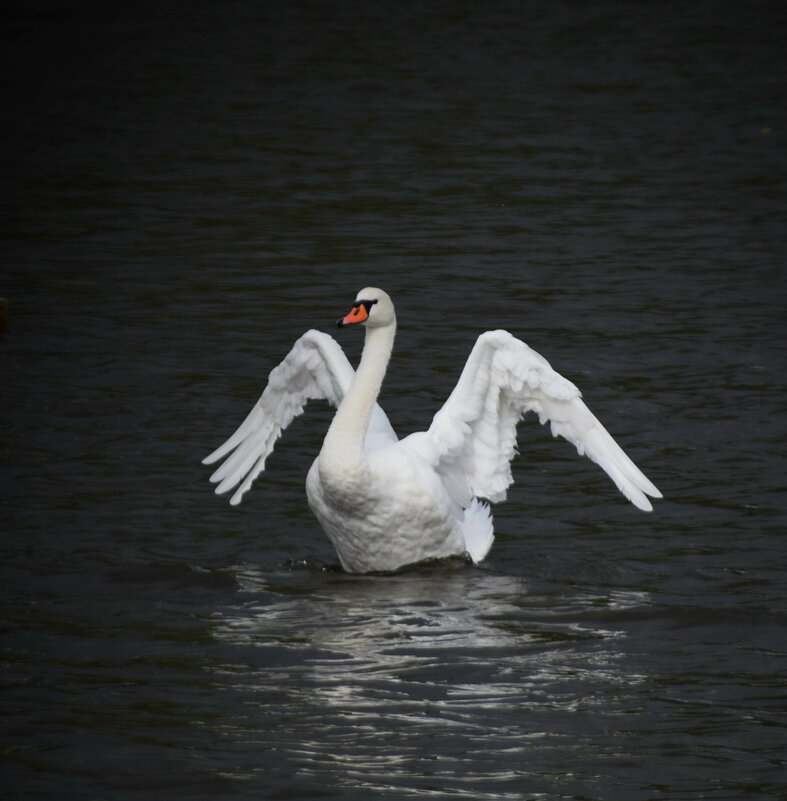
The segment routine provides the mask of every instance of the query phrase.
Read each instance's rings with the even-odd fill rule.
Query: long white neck
[[[392,351],[396,328],[395,320],[389,325],[367,329],[364,347],[359,365],[349,389],[335,415],[324,440],[319,460],[324,467],[342,467],[360,469],[364,462],[363,447],[373,408],[377,400]]]

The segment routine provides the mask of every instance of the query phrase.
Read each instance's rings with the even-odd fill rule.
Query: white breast
[[[440,484],[412,464],[402,465],[403,453],[398,449],[386,449],[372,456],[369,462],[370,472],[357,482],[352,475],[326,478],[317,458],[307,476],[306,491],[310,507],[333,543],[343,567],[350,572],[389,571],[423,560],[465,554],[465,541],[457,520],[451,515],[449,499]]]

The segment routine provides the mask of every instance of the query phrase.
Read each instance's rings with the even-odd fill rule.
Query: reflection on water
[[[280,723],[264,744],[297,764],[299,772],[369,789],[397,788],[402,792],[422,793],[451,791],[476,797],[521,798],[521,790],[505,790],[511,781],[555,769],[550,763],[560,750],[566,759],[564,735],[596,731],[597,717],[610,718],[618,709],[615,699],[644,680],[626,666],[624,632],[595,621],[608,620],[610,610],[640,608],[648,605],[646,594],[633,592],[552,597],[530,593],[524,579],[475,569],[448,568],[369,577],[322,573],[318,584],[297,585],[291,575],[261,573],[248,566],[231,571],[250,600],[217,615],[212,630],[218,641],[261,651],[252,670],[220,669],[215,676],[218,686],[245,697],[245,725],[255,729],[255,716],[264,716],[275,698]],[[565,717],[566,732],[555,729],[555,718]],[[540,725],[548,714],[550,725]]]

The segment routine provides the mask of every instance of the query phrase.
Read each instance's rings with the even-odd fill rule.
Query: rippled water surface
[[[161,3],[123,8],[37,2],[5,16],[4,84],[9,121],[0,132],[4,182],[0,295],[10,300],[11,322],[0,334],[2,526],[3,797],[30,799],[373,799],[781,799],[787,795],[787,553],[785,501],[785,16],[779,4],[468,3],[266,4]],[[201,458],[227,437],[257,398],[267,374],[306,328],[329,330],[361,286],[381,285],[393,295],[401,328],[381,400],[400,435],[425,427],[452,387],[478,332],[502,326],[526,341],[582,388],[588,404],[666,496],[649,516],[627,504],[600,470],[531,419],[521,425],[510,499],[495,508],[497,540],[482,566],[448,563],[382,576],[347,576],[307,507],[302,484],[331,416],[316,403],[287,432],[254,489],[237,509],[212,493]],[[353,330],[336,334],[354,360],[362,338]]]

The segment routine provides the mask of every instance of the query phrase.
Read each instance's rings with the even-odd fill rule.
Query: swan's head
[[[358,293],[351,310],[347,315],[337,321],[337,326],[342,327],[357,324],[362,324],[369,328],[386,326],[395,323],[395,315],[393,303],[388,294],[379,288],[367,287]]]

